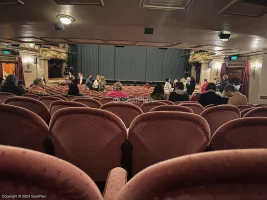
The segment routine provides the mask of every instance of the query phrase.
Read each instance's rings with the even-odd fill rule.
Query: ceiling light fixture
[[[231,32],[227,31],[223,31],[219,32],[219,38],[223,41],[228,41],[232,35]]]
[[[57,15],[57,17],[61,22],[62,24],[67,25],[72,24],[70,23],[75,22],[75,19],[73,17],[66,15],[62,14],[58,14],[60,15]]]

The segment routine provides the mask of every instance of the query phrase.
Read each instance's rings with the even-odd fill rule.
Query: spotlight
[[[229,40],[231,36],[231,32],[227,31],[221,31],[220,33],[219,31],[219,36],[222,41],[228,41]]]
[[[72,24],[70,23],[75,22],[75,19],[73,17],[66,15],[62,14],[58,14],[60,15],[57,15],[57,17],[61,22],[62,24],[67,25]]]

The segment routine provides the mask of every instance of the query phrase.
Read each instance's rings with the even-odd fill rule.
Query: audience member
[[[28,92],[33,94],[40,95],[47,95],[49,94],[45,91],[44,87],[44,83],[42,79],[43,78],[37,78],[33,81],[33,85],[29,88]]]
[[[181,82],[177,82],[175,85],[175,89],[174,91],[170,93],[169,100],[170,101],[174,102],[181,101],[189,101],[189,96],[187,92],[185,91],[184,90],[184,84]]]
[[[168,99],[170,94],[173,90],[173,89],[170,82],[170,78],[167,78],[165,83],[164,88],[165,99]]]
[[[240,91],[240,84],[238,80],[237,80],[233,82],[233,84],[236,88],[237,91]]]
[[[225,87],[230,84],[228,78],[227,74],[226,76],[225,74],[223,77],[223,80],[218,87],[219,91],[222,93]]]
[[[3,84],[4,86],[5,80],[3,78],[0,78],[0,92],[2,89]]]
[[[43,81],[44,85],[46,85],[46,80],[44,74],[42,74],[41,78]]]
[[[68,83],[69,81],[70,80],[74,80],[75,78],[70,71],[67,78]]]
[[[10,74],[12,75],[8,75],[6,78],[5,84],[2,87],[2,92],[7,92],[12,93],[16,95],[20,96],[26,93],[24,89],[22,87],[18,86],[18,80],[17,76]]]
[[[142,87],[149,89],[150,87],[150,85],[151,84],[147,83]]]
[[[154,89],[149,98],[151,100],[165,100],[164,91],[163,86],[159,84],[157,84]]]
[[[98,91],[99,87],[100,76],[98,75],[97,75],[95,80],[93,84],[93,89],[97,91]]]
[[[247,103],[247,97],[242,94],[238,91],[237,91],[235,86],[231,85],[227,85],[224,89],[226,95],[230,97],[228,101],[228,104],[234,105],[238,106],[236,105],[246,105]]]
[[[106,85],[105,77],[104,76],[100,76],[99,85],[98,91],[105,91]]]
[[[85,86],[87,90],[92,90],[93,89],[93,85],[92,76],[90,75],[89,74],[88,78],[85,83]]]
[[[173,83],[173,88],[175,88],[175,85],[178,81],[176,78]]]
[[[83,75],[80,71],[78,74],[78,80],[77,81],[79,85],[82,85],[83,81]]]
[[[186,86],[188,95],[192,95],[194,91],[196,86],[196,82],[194,77],[192,76],[187,78],[187,82]]]
[[[206,93],[207,92],[206,88],[209,83],[206,78],[205,80],[204,78],[204,83],[201,88],[201,93]]]
[[[122,89],[122,84],[120,82],[116,82],[113,86],[113,91],[108,92],[106,96],[107,97],[113,98],[124,99],[128,99],[129,97],[126,93],[122,91],[123,87]]]
[[[201,94],[199,101],[200,104],[204,107],[211,104],[218,105],[224,104],[226,103],[224,99],[220,96],[216,94],[216,85],[213,83],[209,83],[206,88],[207,92],[203,94]]]
[[[82,94],[80,94],[79,89],[77,85],[77,81],[74,79],[70,79],[69,82],[69,89],[67,95],[80,96],[82,96]]]

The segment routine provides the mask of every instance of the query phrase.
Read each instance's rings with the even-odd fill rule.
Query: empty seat
[[[52,102],[56,101],[61,100],[61,98],[49,96],[43,96],[45,97],[40,97],[40,99],[39,100],[46,105],[48,109],[49,109]]]
[[[83,104],[78,102],[68,101],[61,100],[59,101],[55,101],[50,104],[50,112],[51,116],[57,111],[64,108],[77,107],[87,107],[87,106]]]
[[[156,102],[162,102],[166,104],[167,105],[174,105],[176,104],[171,101],[165,100],[159,100]]]
[[[245,109],[242,111],[241,112],[241,117],[242,117],[246,116],[244,115],[255,108],[253,107]]]
[[[54,95],[51,97],[55,97],[60,98],[60,99],[65,101],[69,101],[68,98],[61,95]]]
[[[11,93],[4,92],[0,92],[0,99],[3,103],[4,102],[6,97],[8,97],[17,96]]]
[[[224,200],[228,199],[235,200],[250,200],[255,199],[262,200],[267,198],[266,182],[267,176],[267,150],[264,149],[260,150],[241,150],[223,151],[195,154],[169,160],[150,167],[144,170],[131,179],[122,189],[115,200],[150,200],[154,199],[161,200],[173,199],[180,200],[212,200],[216,199]],[[118,187],[114,187],[109,193],[117,192]],[[115,180],[119,183],[123,181]]]
[[[48,127],[44,121],[40,117],[34,113],[26,109],[10,105],[0,104],[0,123],[1,131],[0,138],[0,144],[5,145],[20,147],[26,148],[38,151],[44,152],[43,141],[49,136],[48,131]]]
[[[253,109],[248,112],[244,115],[244,118],[249,117],[267,117],[267,107],[257,107]]]
[[[50,131],[55,147],[55,154],[56,156],[72,163],[77,166],[89,175],[94,181],[99,182],[105,181],[107,174],[112,168],[121,166],[121,146],[127,139],[126,127],[119,117],[107,111],[98,109],[86,108],[66,108],[58,111],[52,116],[50,126]]]
[[[149,112],[150,112],[150,110],[158,106],[165,105],[167,105],[165,103],[157,101],[155,101],[153,102],[143,103],[140,108],[141,108],[144,113]]]
[[[189,113],[175,112],[153,112],[149,113],[146,113],[139,116],[134,120],[130,126],[128,133],[128,141],[133,145],[132,160],[132,171],[134,175],[143,169],[153,164],[172,158],[193,153],[202,152],[206,148],[210,138],[210,132],[208,124],[205,119],[198,115]]]
[[[101,109],[109,111],[113,113],[119,117],[123,121],[127,128],[129,127],[131,123],[138,115],[143,114],[143,111],[137,106],[133,104],[118,102],[110,102],[112,103],[108,103],[102,106]]]
[[[253,118],[243,118],[231,121],[225,124],[218,129],[213,136],[209,145],[212,150],[236,149],[262,148],[267,148],[267,118],[257,117]]]
[[[150,112],[159,111],[176,111],[181,112],[194,113],[192,109],[191,108],[175,105],[163,105],[155,107],[154,108],[150,110]]]
[[[4,102],[3,103],[0,99],[0,104],[3,104]]]
[[[259,104],[255,105],[255,107],[266,107],[267,105],[267,104]]]
[[[205,105],[204,110],[206,110],[206,109],[216,106],[214,104],[210,104],[206,106]]]
[[[94,99],[88,98],[75,98],[73,101],[77,102],[82,103],[91,108],[100,108],[102,104],[98,101]]]
[[[191,103],[181,103],[180,106],[183,106],[191,108],[195,114],[199,114],[200,115],[203,111],[204,110],[202,106],[203,105],[198,104],[197,102],[195,103],[189,102]]]
[[[21,96],[30,98],[34,99],[39,100],[40,97],[38,95],[30,94],[24,94]]]
[[[237,107],[230,105],[219,105],[221,106],[216,106],[209,108],[205,110],[201,113],[201,116],[206,119],[209,124],[211,132],[211,135],[213,135],[218,128],[224,124],[232,120],[240,118],[240,111]]]
[[[35,113],[41,117],[44,121],[48,123],[50,119],[50,114],[48,109],[45,104],[44,104],[38,100],[26,97],[10,97],[5,100],[5,104],[7,104],[21,107],[29,110]]]
[[[64,199],[87,200],[103,200],[102,196],[95,184],[84,172],[73,165],[57,158],[38,152],[20,148],[0,146],[0,156],[1,160],[0,167],[0,173],[2,174],[0,178],[0,189],[3,200],[4,199],[11,196],[16,199],[40,199],[57,200]],[[21,198],[18,196],[22,195]]]
[[[107,103],[115,101],[111,98],[102,98],[98,101],[103,105]]]
[[[240,110],[240,112],[248,108],[251,108],[253,106],[249,105],[237,105],[237,106]]]

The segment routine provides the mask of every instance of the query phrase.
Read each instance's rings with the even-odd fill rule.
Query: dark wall
[[[185,54],[185,50],[179,49],[162,49],[151,47],[142,47],[130,46],[120,47],[108,45],[83,45],[76,45],[77,53],[77,72],[82,72],[86,76],[91,75],[94,77],[97,75],[102,75],[111,80],[125,80],[148,81],[163,81],[169,76],[172,80],[184,77],[184,69],[188,63],[186,57],[182,56]]]

